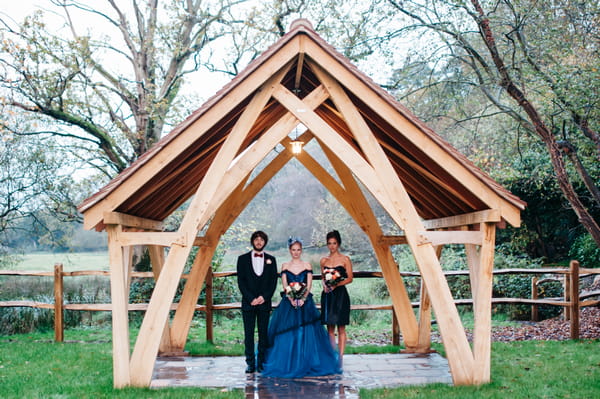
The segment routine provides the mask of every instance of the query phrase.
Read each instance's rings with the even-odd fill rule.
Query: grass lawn
[[[66,343],[53,343],[53,333],[24,334],[0,337],[0,398],[188,398],[192,397],[213,398],[244,398],[242,390],[223,392],[219,389],[173,388],[156,390],[133,388],[117,390],[112,387],[111,330],[101,329],[74,329],[65,331]],[[492,350],[492,383],[476,387],[455,387],[439,384],[389,389],[360,390],[360,398],[569,398],[600,398],[600,340],[584,340],[579,341],[534,341],[503,343],[494,343]],[[203,328],[193,328],[187,348],[193,354],[241,355],[243,350],[238,332],[232,324],[232,330],[215,338],[220,340],[213,345],[203,341]],[[348,348],[354,353],[363,352],[398,351],[398,347],[365,347]],[[443,353],[443,348],[435,344],[435,349]],[[131,336],[133,340],[137,332],[133,330]]]
[[[40,252],[38,253],[29,253],[23,256],[21,261],[16,265],[15,269],[25,271],[53,271],[55,263],[62,263],[65,271],[100,270],[109,270],[109,265],[108,252],[96,252],[60,253]]]

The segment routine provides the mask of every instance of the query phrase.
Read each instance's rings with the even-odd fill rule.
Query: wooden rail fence
[[[494,275],[513,274],[542,275],[556,274],[558,277],[540,279],[536,276],[532,278],[532,284],[531,299],[523,298],[492,298],[492,304],[531,304],[532,310],[532,320],[538,320],[538,305],[560,306],[564,307],[565,319],[570,320],[571,339],[579,339],[579,311],[581,307],[599,305],[600,301],[588,298],[600,296],[600,290],[588,292],[581,294],[579,288],[580,278],[600,273],[600,269],[580,268],[578,261],[570,261],[570,268],[534,269],[501,269],[492,271]],[[45,276],[54,278],[54,303],[44,303],[36,301],[23,300],[17,301],[0,301],[0,307],[29,307],[47,309],[53,309],[55,314],[55,341],[60,342],[64,341],[64,325],[63,320],[64,310],[85,311],[112,311],[112,304],[108,303],[101,304],[97,303],[90,304],[80,303],[64,303],[63,277],[76,276],[105,276],[110,277],[110,271],[82,271],[64,272],[62,264],[56,263],[53,272],[39,272],[0,270],[0,275],[25,276]],[[219,304],[213,304],[213,279],[226,277],[237,276],[236,272],[213,272],[209,270],[206,280],[206,305],[196,305],[196,310],[206,312],[206,340],[213,341],[213,312],[216,310],[241,309],[240,302]],[[538,298],[538,291],[540,284],[549,281],[560,281],[564,282],[564,298]],[[355,310],[393,310],[392,304],[354,304],[351,308]],[[382,272],[356,271],[353,278],[383,278]],[[399,345],[400,335],[398,324],[393,312],[392,340],[394,345]],[[146,311],[148,303],[130,303],[128,307],[129,311]],[[131,277],[146,278],[153,278],[153,272],[133,272]],[[469,275],[469,271],[446,271],[445,276]],[[472,305],[472,299],[456,299],[455,305]],[[419,272],[401,272],[402,277],[421,277]],[[177,310],[178,303],[173,303],[170,310]],[[320,280],[321,276],[315,273],[314,280]],[[413,302],[412,307],[418,307],[420,302]],[[187,279],[187,274],[181,277]]]

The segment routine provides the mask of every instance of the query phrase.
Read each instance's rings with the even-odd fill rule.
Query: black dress
[[[331,325],[349,325],[350,303],[350,298],[345,285],[337,287],[332,292],[327,293],[323,290],[321,297],[321,320],[322,324]],[[345,268],[341,265],[334,268],[340,270],[341,274],[347,274]]]

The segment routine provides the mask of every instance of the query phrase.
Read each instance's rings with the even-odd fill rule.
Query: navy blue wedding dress
[[[280,303],[273,313],[269,325],[269,345],[264,366],[263,376],[286,378],[301,378],[307,376],[321,376],[341,373],[337,354],[331,346],[327,332],[320,322],[320,314],[315,305],[312,294],[309,294],[303,306],[295,308],[290,302],[287,297],[283,297]],[[285,269],[288,284],[295,281],[306,283],[308,274],[313,272],[309,270],[305,270],[297,275]]]

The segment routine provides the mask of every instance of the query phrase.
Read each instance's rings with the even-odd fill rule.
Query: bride
[[[312,268],[310,263],[301,260],[302,248],[302,241],[298,238],[290,238],[287,242],[292,259],[282,265],[281,278],[284,293],[280,303],[273,313],[269,326],[269,345],[262,375],[266,376],[286,378],[300,378],[306,376],[321,376],[341,373],[338,363],[338,357],[332,346],[327,332],[320,322],[320,314],[314,303],[313,297],[310,292],[312,284]]]

